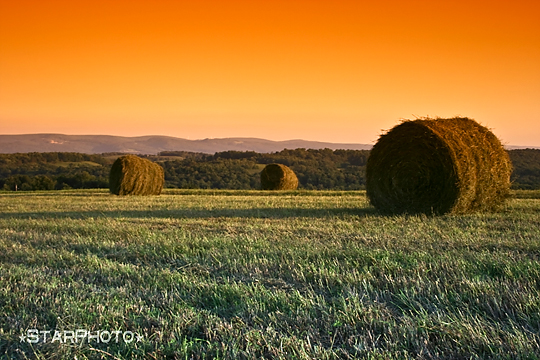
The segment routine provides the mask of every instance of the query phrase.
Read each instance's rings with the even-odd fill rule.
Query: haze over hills
[[[52,134],[25,134],[21,135],[0,135],[0,153],[54,152],[74,152],[90,154],[96,154],[112,152],[118,152],[138,154],[156,154],[162,151],[181,151],[198,152],[211,154],[218,152],[231,150],[242,151],[253,151],[261,153],[267,153],[290,149],[302,148],[311,149],[322,149],[327,148],[331,149],[368,150],[372,148],[372,144],[352,144],[323,142],[300,140],[274,141],[256,138],[220,138],[197,140],[191,140],[167,136],[149,136],[129,137],[102,135],[74,135]],[[540,148],[540,146],[515,146],[507,145],[506,149]]]
[[[102,135],[74,135],[52,134],[26,134],[22,135],[0,135],[0,153],[54,152],[74,152],[91,154],[113,152],[121,152],[139,154],[156,154],[162,151],[180,151],[199,152],[212,154],[218,152],[231,150],[242,151],[253,151],[261,153],[266,153],[298,148],[315,149],[329,148],[333,150],[340,149],[363,150],[371,149],[372,145],[366,144],[345,144],[298,140],[276,141],[254,138],[222,138],[198,140],[191,140],[166,136],[151,136],[129,137]]]

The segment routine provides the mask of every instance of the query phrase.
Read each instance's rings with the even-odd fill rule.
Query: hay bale
[[[467,118],[433,119],[426,118],[412,121],[405,121],[381,136],[373,148],[367,161],[366,176],[367,195],[373,205],[382,212],[391,213],[458,214],[494,210],[500,206],[509,194],[511,165],[507,152],[503,148],[500,141],[490,130]]]
[[[126,155],[117,159],[112,166],[109,178],[109,185],[111,193],[118,195],[159,195],[164,185],[164,170],[160,165],[134,155]]]
[[[298,179],[294,172],[288,167],[284,165],[280,164],[269,164],[262,170],[261,175],[261,186],[263,190],[293,190],[297,189],[298,185]]]

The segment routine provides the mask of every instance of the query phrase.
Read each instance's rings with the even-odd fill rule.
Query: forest
[[[168,151],[153,155],[140,155],[160,164],[165,170],[165,188],[201,189],[260,189],[260,173],[266,164],[279,163],[289,166],[296,174],[299,180],[299,188],[319,190],[360,190],[365,188],[365,167],[369,154],[369,150],[289,149],[274,153],[265,153],[230,151],[208,154],[177,151]],[[9,191],[53,190],[95,188],[108,188],[108,177],[113,161],[123,154],[119,153],[108,153],[97,155],[74,153],[18,153],[14,154],[0,154],[0,190]],[[512,182],[512,189],[540,189],[540,149],[508,150],[513,165]]]

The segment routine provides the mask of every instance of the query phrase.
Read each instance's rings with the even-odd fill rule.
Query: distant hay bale
[[[382,212],[387,213],[461,214],[479,211],[491,211],[499,207],[508,196],[512,169],[508,154],[503,148],[499,139],[487,128],[468,118],[432,119],[427,118],[411,121],[405,121],[381,136],[373,148],[367,161],[366,176],[367,195],[373,205]]]
[[[111,193],[118,195],[160,195],[164,184],[164,170],[160,165],[134,155],[126,155],[117,159],[112,166],[109,178],[109,185]]]
[[[261,175],[261,186],[263,190],[293,190],[297,189],[298,185],[298,179],[294,172],[288,167],[284,165],[280,164],[269,164],[262,170]]]

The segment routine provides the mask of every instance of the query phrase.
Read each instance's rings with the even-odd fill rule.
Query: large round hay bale
[[[511,169],[511,162],[499,139],[487,128],[468,118],[432,119],[426,118],[412,121],[405,121],[381,136],[373,148],[367,161],[366,178],[367,195],[373,205],[382,212],[387,213],[461,214],[470,212],[495,210],[503,203],[509,193]]]
[[[134,155],[126,155],[117,159],[112,166],[109,178],[109,185],[111,193],[118,195],[160,195],[164,184],[164,170],[160,165]]]
[[[284,165],[280,164],[269,164],[262,170],[261,175],[261,186],[263,190],[293,190],[297,189],[298,185],[298,179],[294,172],[288,167]]]

